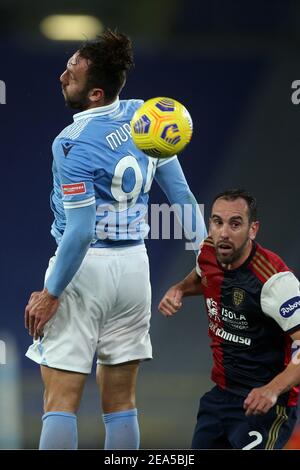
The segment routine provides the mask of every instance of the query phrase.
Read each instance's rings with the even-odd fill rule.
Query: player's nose
[[[220,234],[221,236],[221,238],[225,239],[229,237],[229,232],[227,224],[223,224],[221,228]]]
[[[64,84],[66,84],[67,80],[67,70],[66,70],[60,75],[60,79],[59,77],[61,83]]]

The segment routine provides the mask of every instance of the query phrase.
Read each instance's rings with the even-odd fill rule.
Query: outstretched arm
[[[189,275],[180,282],[171,287],[166,293],[162,299],[158,307],[161,312],[164,316],[172,316],[180,309],[182,305],[182,301],[183,297],[197,295],[202,295],[203,293],[201,282],[201,279],[198,275],[195,268],[189,273]]]

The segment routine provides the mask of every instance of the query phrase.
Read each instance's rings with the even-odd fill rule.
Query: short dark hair
[[[131,40],[125,35],[121,33],[107,29],[94,40],[88,41],[81,45],[79,52],[80,56],[91,61],[87,74],[87,86],[89,89],[97,87],[104,89],[106,101],[113,99],[118,95],[126,79],[128,71],[134,66],[132,46]]]
[[[250,223],[256,221],[257,221],[257,202],[255,198],[250,193],[243,189],[229,189],[220,193],[214,198],[213,203],[214,204],[217,199],[224,199],[228,201],[233,201],[239,198],[243,199],[247,202],[249,215],[249,221]]]

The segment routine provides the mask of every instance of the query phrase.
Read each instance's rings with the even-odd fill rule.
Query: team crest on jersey
[[[232,291],[232,296],[233,304],[236,306],[240,306],[243,302],[245,299],[245,291],[239,288],[234,288]]]

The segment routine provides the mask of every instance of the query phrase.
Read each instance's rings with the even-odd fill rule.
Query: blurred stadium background
[[[78,41],[52,41],[41,32],[40,24],[49,14],[90,14],[99,20],[96,26],[117,27],[134,39],[136,66],[122,94],[123,98],[148,98],[156,96],[170,96],[184,103],[194,119],[194,135],[192,141],[180,158],[191,187],[199,203],[205,204],[207,219],[211,197],[225,187],[243,186],[256,195],[260,203],[261,230],[258,240],[281,255],[300,276],[299,223],[299,123],[300,107],[291,103],[291,83],[300,77],[300,3],[295,0],[123,0],[51,0],[40,2],[29,0],[0,0],[0,79],[6,83],[6,104],[0,106],[2,222],[1,247],[1,306],[0,339],[6,342],[7,365],[0,365],[0,448],[37,448],[42,410],[42,389],[38,367],[23,356],[31,341],[23,327],[23,310],[31,290],[40,290],[47,262],[54,249],[49,230],[52,218],[48,203],[51,186],[51,142],[60,130],[71,122],[72,114],[64,106],[58,79],[70,54],[89,33],[82,25]],[[211,361],[207,337],[207,325],[202,302],[198,299],[187,300],[182,312],[174,319],[165,319],[157,311],[157,304],[168,286],[190,271],[194,263],[193,253],[184,251],[184,241],[166,241],[149,240],[147,244],[151,263],[153,294],[152,338],[155,358],[141,367],[138,388],[138,403],[143,448],[188,448],[195,422],[199,398],[211,385],[209,378]],[[94,377],[90,376],[79,415],[80,448],[101,448],[103,444],[103,427]],[[150,202],[164,202],[165,198],[154,184]],[[296,436],[290,446],[299,447]]]

